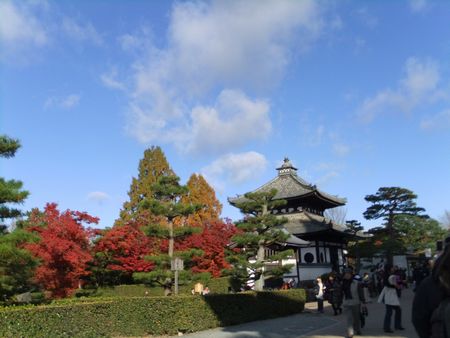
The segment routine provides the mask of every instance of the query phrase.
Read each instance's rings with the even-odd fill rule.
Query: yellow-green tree
[[[148,199],[152,199],[152,186],[157,182],[160,177],[174,175],[174,174],[163,152],[159,146],[153,146],[144,151],[144,158],[140,161],[138,170],[139,170],[137,178],[133,177],[129,192],[128,191],[129,200],[124,203],[118,219],[116,220],[115,225],[122,225],[127,224],[130,220],[136,221],[142,224],[146,224],[160,221],[158,217],[152,214],[150,210],[141,208],[142,202]]]
[[[182,203],[192,205],[199,205],[202,207],[193,214],[188,216],[187,223],[191,225],[203,224],[210,221],[215,221],[219,219],[223,207],[217,198],[214,190],[208,183],[202,175],[198,174],[192,174],[187,183],[188,193],[182,199]]]

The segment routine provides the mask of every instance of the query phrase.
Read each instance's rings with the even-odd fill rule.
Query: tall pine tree
[[[116,220],[115,225],[124,225],[132,220],[144,223],[158,221],[149,209],[138,208],[144,200],[152,199],[153,193],[151,189],[152,185],[156,183],[159,178],[163,176],[174,175],[164,154],[160,147],[156,146],[153,146],[144,152],[144,158],[140,161],[138,170],[139,170],[137,178],[133,177],[129,192],[128,191],[129,201],[125,202],[120,213],[120,217]]]
[[[6,227],[5,220],[17,217],[22,214],[20,210],[9,206],[9,204],[19,204],[23,202],[29,194],[27,191],[22,190],[22,182],[14,180],[6,180],[0,177],[0,302],[7,299],[17,293],[28,291],[31,285],[30,281],[36,265],[36,262],[28,251],[22,248],[24,244],[32,241],[34,237],[21,229],[17,228],[9,234]],[[0,157],[7,158],[12,158],[20,147],[20,142],[3,134],[0,138]]]
[[[233,236],[231,240],[235,247],[242,250],[237,250],[228,258],[233,267],[230,271],[231,276],[239,280],[243,283],[253,280],[255,283],[255,290],[259,291],[263,290],[265,280],[272,277],[280,277],[291,269],[292,266],[286,265],[278,264],[276,268],[267,269],[267,263],[279,262],[293,254],[292,250],[279,251],[274,255],[267,257],[265,251],[270,246],[284,243],[287,239],[289,235],[284,232],[282,226],[287,220],[284,218],[277,217],[270,211],[286,203],[284,200],[272,200],[276,194],[276,189],[269,192],[257,193],[248,193],[244,195],[246,199],[245,201],[236,205],[245,216],[243,220],[237,223],[236,226],[241,232]]]
[[[160,217],[160,222],[151,224],[146,227],[147,234],[151,237],[166,240],[168,245],[166,251],[158,255],[149,256],[148,259],[154,262],[156,266],[153,271],[146,273],[136,273],[134,276],[137,280],[152,281],[164,286],[166,295],[171,293],[172,281],[173,274],[171,270],[171,261],[176,258],[180,258],[187,259],[195,254],[199,254],[198,250],[192,249],[188,251],[180,252],[175,252],[175,241],[180,240],[201,229],[197,227],[192,227],[184,222],[185,218],[199,209],[198,205],[182,203],[181,200],[188,192],[188,187],[179,184],[179,178],[174,175],[161,176],[151,187],[152,196],[142,201],[138,209],[149,210],[152,214]]]
[[[6,180],[0,177],[0,235],[6,233],[7,226],[3,223],[7,219],[14,218],[21,215],[21,211],[15,208],[7,206],[9,204],[20,204],[26,199],[30,192],[21,189],[23,185],[21,181],[13,180]],[[20,143],[17,139],[13,139],[5,135],[0,135],[0,157],[9,158],[13,157],[18,149],[21,147]]]
[[[384,219],[384,229],[380,232],[384,233],[387,240],[385,249],[388,262],[391,264],[393,263],[393,256],[398,243],[399,243],[399,233],[396,231],[395,226],[396,217],[400,215],[407,215],[428,218],[428,216],[420,214],[426,210],[424,208],[418,207],[416,203],[417,195],[407,189],[399,187],[380,187],[376,193],[365,197],[365,200],[371,204],[363,214],[365,218],[369,220],[374,219]]]

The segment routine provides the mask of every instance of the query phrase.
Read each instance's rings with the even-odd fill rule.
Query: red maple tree
[[[226,255],[225,251],[227,246],[230,242],[231,237],[236,233],[236,228],[228,219],[224,222],[218,220],[204,223],[202,232],[190,236],[180,243],[176,244],[178,250],[185,250],[191,248],[196,248],[200,249],[205,253],[201,256],[195,256],[193,259],[193,265],[192,269],[193,273],[208,272],[214,277],[220,277],[222,270],[230,266],[226,259]]]
[[[152,262],[145,260],[145,257],[151,254],[153,246],[151,239],[145,235],[139,226],[130,223],[122,226],[116,226],[106,231],[96,244],[94,250],[95,253],[101,253],[108,262],[107,269],[122,271],[130,274],[134,272],[146,272],[150,271],[155,267]]]
[[[57,204],[53,203],[48,203],[43,212],[36,209],[33,210],[28,221],[29,225],[27,229],[38,234],[41,239],[36,243],[29,243],[24,246],[40,260],[40,264],[36,270],[35,277],[36,281],[44,287],[44,289],[51,292],[51,296],[57,298],[65,297],[71,294],[79,285],[81,278],[90,274],[86,269],[88,262],[92,260],[89,241],[90,231],[83,228],[82,223],[97,224],[99,219],[84,212],[73,211],[67,210],[61,213],[57,208]]]

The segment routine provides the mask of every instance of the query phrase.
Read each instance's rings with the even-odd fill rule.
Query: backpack
[[[438,307],[433,311],[430,322],[431,324],[431,334],[430,338],[450,338],[450,297],[446,297],[440,302]]]

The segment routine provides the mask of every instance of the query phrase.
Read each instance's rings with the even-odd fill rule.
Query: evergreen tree
[[[133,220],[143,223],[154,222],[160,221],[152,215],[149,209],[145,209],[139,208],[142,202],[148,199],[151,199],[153,195],[151,188],[161,176],[174,175],[161,148],[157,146],[153,146],[144,152],[144,158],[140,160],[137,178],[133,177],[129,192],[128,191],[129,201],[125,202],[121,211],[119,219],[116,220],[115,225],[124,225]]]
[[[284,218],[280,218],[271,213],[273,209],[285,204],[285,200],[272,200],[276,194],[277,190],[271,190],[273,191],[260,193],[248,193],[244,195],[246,199],[245,201],[236,205],[244,215],[244,219],[238,222],[235,227],[241,231],[230,239],[235,247],[234,253],[230,255],[229,260],[233,267],[229,272],[233,278],[237,279],[244,283],[249,280],[255,282],[255,290],[262,291],[266,279],[273,277],[280,277],[292,268],[288,265],[282,266],[280,263],[276,268],[266,269],[265,265],[276,261],[280,262],[293,254],[292,250],[281,251],[269,257],[266,256],[265,251],[269,246],[283,244],[287,239],[290,236],[282,230],[282,225],[288,221]]]
[[[407,251],[420,252],[428,248],[432,249],[434,251],[436,247],[436,242],[445,238],[448,233],[446,229],[442,228],[438,221],[430,218],[425,218],[413,215],[395,215],[394,229],[399,235],[399,241],[402,247]]]
[[[13,180],[6,180],[0,177],[0,235],[6,233],[7,226],[3,222],[7,219],[14,218],[20,216],[21,214],[20,210],[7,206],[7,204],[20,204],[26,199],[30,192],[22,190],[23,185],[21,181]],[[13,157],[21,145],[19,141],[15,139],[12,139],[5,135],[0,135],[0,157],[9,158]]]
[[[360,266],[360,255],[361,253],[360,248],[361,246],[360,241],[356,240],[352,240],[354,241],[349,241],[348,246],[349,256],[354,257],[355,257],[356,261],[356,263],[355,268],[357,272],[359,272]],[[346,221],[346,227],[345,232],[346,232],[354,236],[360,231],[364,229],[360,222],[356,220],[348,220],[350,221]]]
[[[31,241],[35,238],[30,234],[18,228],[8,233],[6,224],[4,223],[6,219],[16,218],[22,214],[20,210],[8,206],[8,204],[19,204],[23,202],[29,194],[27,191],[22,190],[22,182],[14,180],[6,180],[0,177],[0,302],[7,299],[17,293],[28,291],[31,286],[30,279],[32,277],[36,262],[28,251],[21,247],[26,243]],[[7,158],[12,158],[20,147],[20,142],[5,135],[0,135],[0,157]]]
[[[37,262],[29,251],[23,248],[24,245],[37,240],[37,237],[30,233],[20,228],[16,228],[11,232],[0,237],[0,302],[7,300],[12,296],[16,294],[28,291],[33,287],[32,277],[33,277]]]
[[[151,187],[152,196],[142,201],[138,209],[148,210],[154,215],[161,216],[161,222],[148,225],[145,230],[150,237],[154,237],[165,240],[167,243],[166,253],[150,256],[147,258],[155,263],[155,267],[153,271],[145,273],[137,273],[132,275],[138,280],[155,282],[165,287],[165,294],[171,293],[172,280],[171,261],[176,258],[188,259],[194,255],[200,255],[199,250],[192,249],[188,251],[180,252],[175,251],[175,241],[180,240],[200,230],[198,227],[193,227],[189,226],[183,221],[188,215],[192,214],[199,209],[198,205],[182,203],[181,200],[188,192],[188,188],[179,184],[179,178],[174,175],[161,176]]]
[[[187,182],[188,192],[185,196],[182,197],[182,202],[186,204],[196,204],[201,205],[200,209],[191,215],[188,216],[187,222],[191,225],[202,224],[206,222],[218,221],[222,210],[222,206],[216,196],[214,189],[207,182],[201,174],[192,174]]]
[[[386,244],[385,248],[388,262],[392,265],[394,252],[396,249],[396,244],[398,241],[399,234],[394,228],[396,216],[401,215],[406,215],[417,216],[427,218],[428,216],[420,214],[426,210],[418,206],[415,201],[418,196],[408,189],[397,187],[381,187],[375,194],[366,196],[365,200],[371,204],[364,213],[364,217],[369,220],[382,218],[384,221],[384,231],[386,239]]]

